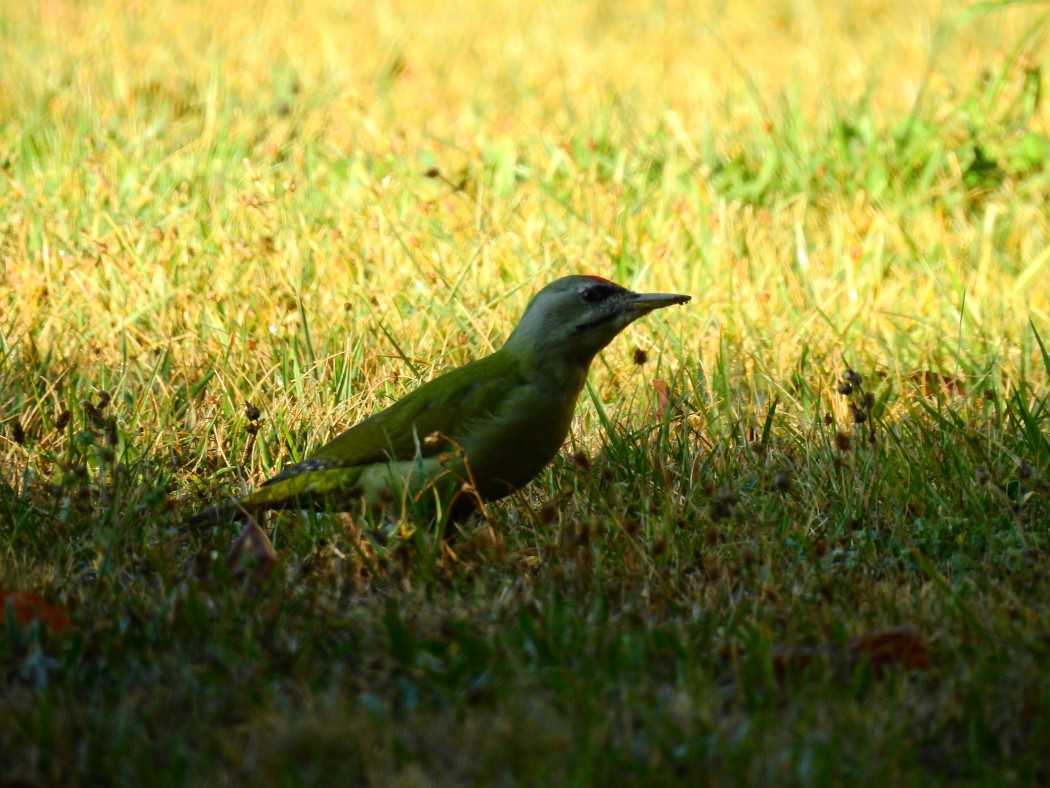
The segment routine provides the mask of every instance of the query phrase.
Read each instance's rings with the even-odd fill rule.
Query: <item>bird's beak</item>
[[[685,303],[691,300],[690,295],[657,293],[647,294],[631,293],[626,302],[629,309],[640,313],[644,313],[668,306]]]

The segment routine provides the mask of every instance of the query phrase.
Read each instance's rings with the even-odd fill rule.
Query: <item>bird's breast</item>
[[[582,387],[586,372],[580,375],[553,385],[547,380],[523,384],[508,397],[500,408],[471,425],[470,433],[462,443],[474,482],[483,496],[489,499],[502,497],[530,482],[555,456],[565,441],[571,426],[575,405]]]

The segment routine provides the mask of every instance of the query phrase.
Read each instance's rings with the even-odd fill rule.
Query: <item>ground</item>
[[[0,508],[0,782],[39,784],[331,783],[442,784],[1046,782],[1050,768],[1050,583],[1046,557],[1050,519],[1050,218],[1050,111],[1042,97],[1047,11],[1037,4],[535,2],[504,3],[187,3],[52,0],[0,6]],[[568,444],[540,479],[446,540],[410,515],[392,528],[358,515],[269,516],[255,529],[185,527],[189,514],[253,486],[423,381],[500,346],[533,292],[564,273],[595,273],[639,290],[691,293],[693,302],[635,323],[597,359]]]

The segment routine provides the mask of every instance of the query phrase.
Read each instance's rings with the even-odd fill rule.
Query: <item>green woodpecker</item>
[[[285,469],[250,494],[203,511],[191,518],[190,524],[211,524],[235,520],[257,511],[278,509],[403,510],[408,502],[437,498],[456,518],[473,510],[478,502],[499,499],[526,485],[553,459],[568,435],[575,406],[593,358],[632,322],[653,310],[691,300],[687,294],[638,294],[597,276],[566,276],[544,287],[531,301],[514,331],[498,351],[437,377],[333,439],[304,460]]]

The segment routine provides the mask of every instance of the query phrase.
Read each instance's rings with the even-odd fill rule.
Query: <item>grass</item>
[[[0,642],[0,780],[32,784],[371,783],[1030,783],[1047,780],[1050,719],[1047,562],[1050,474],[1049,110],[1043,99],[1045,5],[1004,3],[975,7],[798,4],[455,4],[422,12],[413,4],[154,4],[56,1],[0,7],[0,99],[0,591],[32,594],[54,607],[27,623],[9,600]],[[532,293],[558,274],[593,271],[635,288],[692,293],[693,303],[637,323],[596,361],[570,444],[546,472],[448,547],[413,523],[383,542],[348,516],[275,516],[266,523],[278,562],[261,583],[226,561],[235,530],[188,531],[182,519],[232,491],[245,490],[422,381],[500,345]]]

